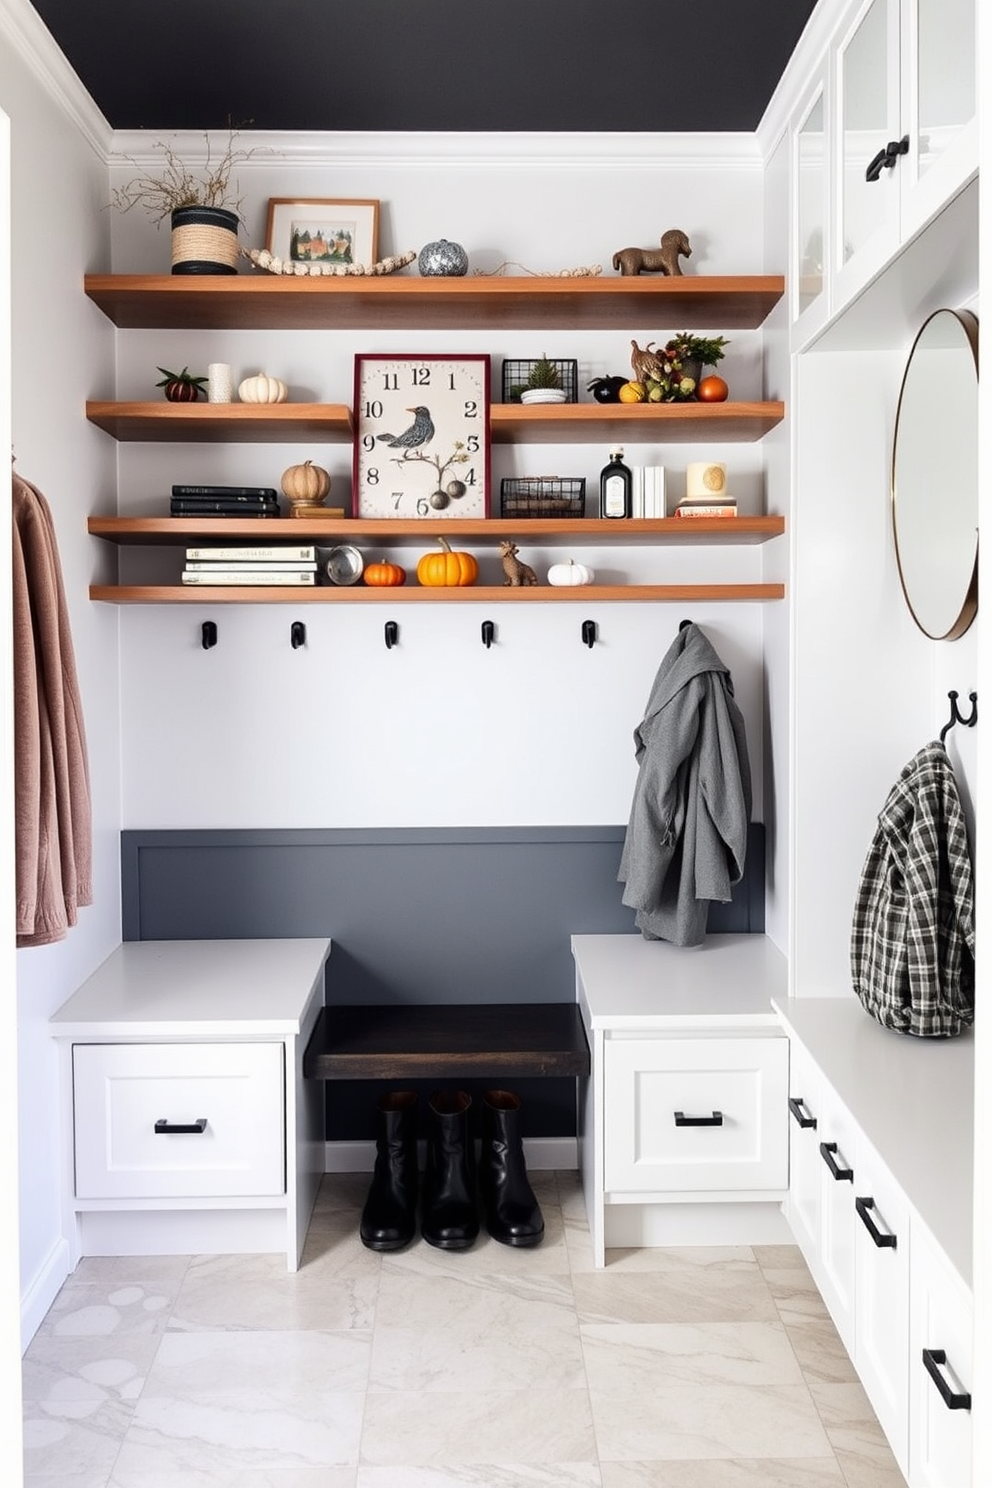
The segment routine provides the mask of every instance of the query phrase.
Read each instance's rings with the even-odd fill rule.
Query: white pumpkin
[[[238,387],[239,398],[246,403],[281,403],[287,400],[288,390],[286,383],[260,372],[243,380]]]
[[[575,563],[570,557],[566,563],[559,563],[551,566],[548,572],[548,581],[552,586],[561,587],[590,585],[594,582],[595,575],[593,570],[585,564]]]

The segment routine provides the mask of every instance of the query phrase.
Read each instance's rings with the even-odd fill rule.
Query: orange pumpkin
[[[432,587],[457,586],[471,586],[478,578],[478,562],[469,552],[453,550],[444,538],[438,538],[442,549],[440,553],[429,553],[422,556],[417,565],[417,580],[422,585]]]
[[[406,572],[401,566],[385,561],[379,561],[366,566],[364,570],[364,584],[374,587],[401,586],[406,582]]]

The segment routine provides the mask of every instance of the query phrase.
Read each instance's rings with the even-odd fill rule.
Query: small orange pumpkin
[[[437,538],[443,550],[439,553],[430,552],[422,556],[417,565],[417,580],[422,585],[431,587],[468,586],[474,584],[478,576],[478,563],[471,553],[453,550],[444,538]]]
[[[364,568],[364,584],[374,587],[400,586],[404,584],[406,579],[406,572],[401,566],[385,561],[380,561],[369,564]]]

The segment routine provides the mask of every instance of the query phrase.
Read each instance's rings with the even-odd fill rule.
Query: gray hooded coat
[[[751,800],[751,782],[743,718],[736,703],[729,671],[699,627],[690,622],[681,629],[659,667],[643,720],[633,734],[639,769],[618,877],[625,885],[623,903],[636,909],[636,924],[646,938],[667,940],[679,945],[695,945],[704,940],[709,900],[725,902],[731,898],[731,888],[743,875]]]

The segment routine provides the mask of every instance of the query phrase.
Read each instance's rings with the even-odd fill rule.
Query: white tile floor
[[[369,1179],[356,1175],[325,1178],[299,1273],[290,1276],[280,1256],[85,1259],[66,1282],[24,1358],[25,1463],[28,1488],[432,1488],[905,1488],[900,1474],[798,1250],[790,1246],[611,1251],[606,1271],[595,1272],[576,1173],[532,1173],[548,1230],[535,1250],[512,1250],[483,1235],[468,1252],[444,1253],[417,1241],[404,1252],[381,1256],[362,1247],[356,1226]]]

